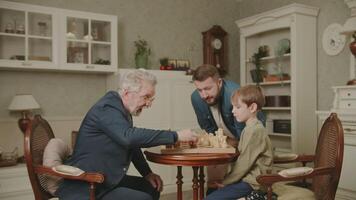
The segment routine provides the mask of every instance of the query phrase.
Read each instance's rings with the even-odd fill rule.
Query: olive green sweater
[[[246,122],[246,127],[243,129],[238,146],[238,150],[240,154],[236,162],[232,164],[230,172],[224,177],[223,184],[226,185],[231,184],[241,180],[250,184],[254,189],[258,189],[259,185],[256,180],[256,177],[261,174],[266,174],[266,172],[272,168],[273,158],[272,146],[266,130],[262,123],[256,119],[252,119],[254,120]]]

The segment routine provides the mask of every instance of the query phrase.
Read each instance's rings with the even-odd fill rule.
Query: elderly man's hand
[[[157,191],[161,192],[163,189],[163,182],[159,175],[155,174],[151,172],[151,173],[146,176],[145,177],[146,180],[150,182],[150,183]]]
[[[191,141],[196,142],[197,140],[197,134],[189,129],[185,129],[183,130],[177,131],[178,137],[178,141]]]

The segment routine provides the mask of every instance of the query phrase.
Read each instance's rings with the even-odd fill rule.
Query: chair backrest
[[[335,112],[330,115],[324,122],[319,134],[315,155],[314,167],[329,167],[333,168],[332,172],[333,173],[329,175],[317,176],[313,178],[313,184],[312,186],[316,199],[333,200],[335,196],[338,185],[342,167],[344,147],[344,137],[342,125]]]
[[[53,132],[48,122],[39,115],[36,115],[27,128],[24,139],[24,154],[28,172],[30,180],[34,194],[36,200],[44,200],[54,197],[43,188],[47,188],[48,177],[44,175],[37,175],[34,169],[34,166],[38,165],[42,165],[43,160],[43,156],[44,150],[47,144],[54,136]]]

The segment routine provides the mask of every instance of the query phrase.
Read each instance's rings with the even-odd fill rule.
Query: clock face
[[[212,47],[217,50],[221,49],[222,45],[222,41],[220,39],[216,38],[212,41]]]
[[[324,31],[322,39],[322,43],[324,51],[329,55],[336,55],[340,53],[343,49],[345,45],[346,37],[345,35],[340,34],[340,29],[341,31],[342,27],[340,24],[334,23],[332,24],[330,24]]]

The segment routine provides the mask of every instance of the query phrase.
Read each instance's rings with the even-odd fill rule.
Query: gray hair
[[[150,73],[144,69],[138,69],[136,70],[130,71],[126,73],[120,77],[118,93],[119,92],[121,95],[123,90],[127,90],[133,92],[138,92],[141,90],[142,86],[142,81],[148,82],[154,86],[158,83],[157,82],[156,76]]]

